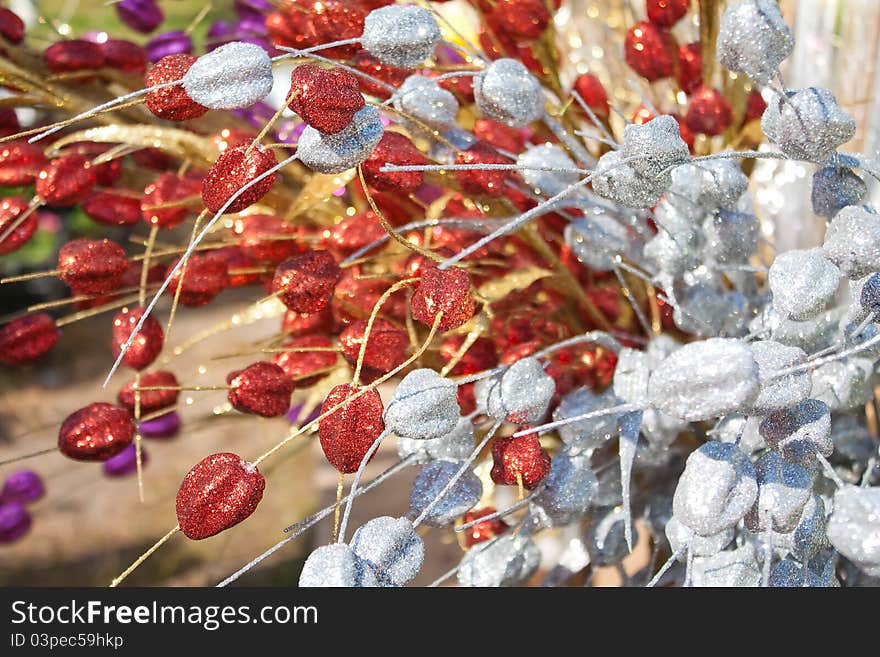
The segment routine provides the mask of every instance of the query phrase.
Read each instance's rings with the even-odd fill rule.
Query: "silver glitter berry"
[[[772,529],[778,532],[786,533],[794,530],[811,495],[813,481],[811,475],[801,467],[787,461],[774,451],[770,451],[761,456],[755,464],[755,469],[758,485],[758,497],[753,507],[745,517],[746,526],[752,531],[764,531]],[[770,521],[771,525],[764,524]]]
[[[767,83],[774,77],[781,62],[792,53],[794,40],[790,29],[783,19],[776,0],[747,0],[728,6],[721,18],[717,40],[717,56],[720,63],[731,71],[744,74],[757,83]]]
[[[791,534],[789,549],[796,558],[802,561],[807,561],[820,552],[830,547],[826,532],[826,517],[825,506],[821,496],[813,494],[805,505],[796,528]]]
[[[609,565],[618,563],[629,554],[630,550],[625,539],[625,529],[626,517],[622,509],[614,508],[595,518],[593,524],[587,529],[585,540],[591,559],[591,563],[598,566]],[[633,532],[637,537],[637,532]]]
[[[739,448],[750,455],[768,448],[759,431],[759,427],[764,418],[751,416],[747,417],[740,414],[730,414],[721,419],[717,424],[713,432],[713,438],[723,443],[731,443],[738,444]]]
[[[366,17],[361,41],[363,48],[384,64],[394,67],[408,69],[422,65],[433,53],[436,46],[441,41],[441,32],[432,11],[413,5],[390,5],[373,10]]]
[[[855,408],[863,405],[873,397],[873,387],[871,381],[873,370],[873,362],[866,359],[853,357],[844,362],[837,361],[825,363],[817,368],[812,372],[812,385],[811,396],[826,403],[832,411]]]
[[[770,587],[839,587],[840,584],[835,575],[833,558],[820,558],[806,565],[786,557],[774,565],[771,573],[770,582]]]
[[[542,488],[533,501],[533,511],[546,527],[560,526],[569,524],[581,518],[586,512],[598,489],[598,481],[590,466],[589,457],[573,455],[564,450],[555,454],[551,462],[551,470],[542,483]]]
[[[813,469],[816,462],[816,453],[828,458],[834,449],[830,438],[831,428],[831,412],[824,402],[814,399],[808,399],[794,405],[790,408],[777,410],[766,417],[760,424],[759,431],[769,447],[777,451],[785,460]]]
[[[833,297],[839,285],[840,273],[834,263],[828,259],[822,249],[815,248],[804,250],[793,250],[777,255],[769,270],[768,283],[773,295],[773,306],[781,314],[789,319],[797,321],[807,320],[819,314]]]
[[[648,401],[651,406],[679,418],[690,421],[706,420],[732,412],[738,411],[754,403],[760,391],[759,369],[748,346],[736,339],[711,338],[706,340],[685,345],[665,358],[650,375],[648,390]]]
[[[549,404],[555,392],[555,382],[545,371],[540,361],[532,357],[526,357],[514,363],[504,371],[497,386],[490,388],[488,399],[488,413],[497,420],[505,419],[518,424],[533,424],[539,421],[545,416]]]
[[[482,485],[478,477],[471,471],[466,471],[440,501],[433,506],[424,520],[425,524],[435,527],[443,527],[449,525],[477,504],[482,496]],[[410,498],[410,512],[413,517],[418,516],[428,506],[460,469],[462,463],[445,460],[437,460],[426,465],[415,478]]]
[[[852,206],[860,204],[867,193],[867,187],[863,179],[856,174],[849,168],[841,166],[831,166],[821,169],[813,174],[812,183],[811,201],[814,213],[822,216],[831,217],[846,206]]]
[[[800,364],[806,360],[807,354],[798,347],[787,346],[771,340],[762,340],[751,343],[753,357],[758,365],[761,391],[747,413],[754,415],[765,415],[774,411],[792,406],[804,400],[809,396],[811,388],[811,380],[808,372],[800,372],[781,377],[772,377],[775,372]]]
[[[393,104],[396,109],[416,119],[430,128],[442,132],[454,129],[459,106],[458,102],[453,94],[439,86],[433,79],[419,75],[411,75],[406,79],[393,96]]]
[[[474,448],[474,427],[470,419],[461,417],[458,420],[454,428],[445,435],[431,439],[399,438],[397,444],[398,454],[401,459],[412,457],[416,463],[424,464],[433,460],[442,459],[452,461],[465,460]]]
[[[274,81],[271,59],[265,49],[255,44],[243,42],[231,42],[203,55],[196,60],[184,75],[182,84],[187,94],[193,101],[212,109],[232,109],[249,107],[265,98],[271,92]]]
[[[540,551],[530,538],[517,534],[506,534],[486,544],[479,544],[468,551],[463,558],[457,577],[460,585],[466,587],[498,587],[515,585],[529,578],[538,567],[540,560]]]
[[[824,164],[839,146],[847,142],[853,137],[856,127],[855,121],[839,107],[833,94],[827,89],[812,87],[789,92],[786,98],[778,96],[770,101],[761,121],[763,131],[788,157]]]
[[[692,586],[700,588],[713,587],[758,587],[761,581],[761,573],[753,546],[748,543],[732,551],[723,551],[711,556],[695,558],[693,563]]]
[[[680,165],[672,170],[672,184],[670,188],[670,202],[685,211],[698,209],[704,213],[719,209],[734,210],[738,201],[748,188],[748,180],[736,159],[719,159]]]
[[[593,191],[602,197],[615,202],[623,206],[633,208],[648,208],[656,204],[667,188],[670,181],[669,174],[663,175],[656,179],[647,177],[635,171],[630,164],[623,164],[624,156],[621,151],[609,151],[600,158],[593,174],[592,181]]]
[[[447,434],[455,428],[460,414],[460,408],[457,401],[457,387],[454,382],[439,375],[433,370],[422,368],[410,372],[400,382],[384,413],[384,421],[387,428],[401,438],[427,439],[438,438]]]
[[[415,531],[409,519],[384,516],[369,521],[355,531],[351,543],[351,548],[357,556],[369,564],[374,570],[382,583],[394,586],[403,586],[414,578],[418,573],[424,560],[424,544],[421,538]]]
[[[376,575],[370,566],[355,554],[351,547],[342,543],[336,543],[320,547],[310,554],[303,567],[299,580],[299,587],[375,587],[380,586]]]
[[[603,444],[616,435],[618,418],[614,413],[577,421],[561,426],[557,430],[560,437],[571,451],[576,454]],[[553,420],[561,420],[619,405],[620,401],[610,389],[597,394],[587,387],[581,387],[573,390],[565,395],[553,413]]]
[[[571,185],[577,182],[580,177],[575,163],[562,148],[554,144],[547,143],[529,147],[517,157],[517,165],[523,167],[521,175],[526,184],[538,194],[549,196],[555,196]],[[540,168],[569,169],[573,171],[542,171]]]
[[[673,515],[665,526],[665,534],[673,552],[678,555],[678,560],[683,561],[687,558],[687,551],[698,557],[710,556],[718,553],[733,541],[734,531],[732,527],[713,535],[701,536],[697,534]]]
[[[873,576],[880,576],[880,488],[875,487],[863,488],[845,485],[836,492],[833,499],[833,507],[827,527],[827,536],[835,548],[842,554],[851,560],[864,572]]]
[[[628,165],[638,174],[654,181],[660,176],[668,174],[671,181],[671,171],[674,167],[689,162],[690,153],[686,143],[682,140],[678,123],[675,118],[669,115],[662,115],[643,124],[628,124],[625,128],[621,154],[625,158],[634,160]]]
[[[721,210],[706,219],[703,224],[703,229],[705,237],[705,254],[707,259],[721,265],[740,264],[745,264],[756,251],[758,239],[759,225],[757,218],[751,214]]]
[[[635,249],[632,235],[622,223],[604,212],[587,213],[585,216],[574,220],[566,226],[564,233],[565,240],[578,260],[591,269],[599,271],[611,271],[616,265],[616,256],[632,259]]]
[[[842,274],[850,279],[857,279],[880,270],[880,216],[869,207],[859,206],[850,206],[842,209],[834,216],[827,228],[822,249],[830,261],[839,267]]]
[[[373,106],[366,106],[354,114],[351,123],[338,133],[330,135],[321,132],[309,126],[304,129],[298,141],[297,154],[300,161],[314,171],[325,174],[341,173],[358,165],[366,159],[381,139],[384,129],[379,118],[379,110]]]
[[[483,115],[512,127],[517,128],[523,127],[536,120],[543,114],[544,100],[542,88],[539,82],[522,63],[515,59],[503,58],[494,61],[478,75],[474,79],[473,85],[475,101]]]
[[[717,534],[735,525],[751,507],[757,496],[758,489],[754,467],[746,455],[736,445],[714,442],[709,442],[692,452],[680,477],[673,499],[673,513],[678,519],[698,535],[707,536]]]

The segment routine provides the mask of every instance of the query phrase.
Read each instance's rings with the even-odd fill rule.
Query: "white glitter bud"
[[[574,220],[565,227],[564,234],[565,240],[578,260],[591,269],[599,271],[609,271],[618,265],[615,256],[622,256],[631,260],[636,250],[633,236],[621,222],[600,211]]]
[[[753,532],[770,530],[786,533],[794,530],[811,495],[813,481],[811,475],[804,469],[784,459],[776,452],[770,451],[760,457],[755,464],[755,469],[758,486],[758,497],[753,506],[745,517],[746,526]]]
[[[721,18],[717,40],[717,55],[719,62],[729,70],[738,73],[743,73],[757,83],[766,84],[774,77],[781,62],[792,53],[794,41],[790,28],[785,22],[775,0],[747,0],[736,4],[729,5]]]
[[[521,175],[526,184],[538,194],[542,194],[546,196],[555,196],[579,180],[580,176],[576,170],[578,167],[563,149],[554,144],[547,143],[527,148],[517,159],[517,165],[525,168],[521,171]],[[569,172],[559,171],[541,171],[539,168],[573,169]]]
[[[805,250],[793,250],[777,255],[768,272],[768,283],[773,296],[773,307],[781,314],[791,320],[800,321],[811,319],[822,311],[835,294],[839,286],[840,272],[819,247]]]
[[[182,84],[187,94],[193,101],[212,109],[232,109],[248,107],[262,100],[271,92],[274,81],[271,59],[265,49],[255,44],[240,42],[231,42],[199,57],[183,76]]]
[[[408,69],[422,65],[433,53],[436,46],[441,41],[441,32],[433,13],[426,9],[413,5],[390,5],[373,10],[366,16],[361,42],[365,50],[384,64],[394,67]]]
[[[544,370],[543,366],[536,358],[526,357],[514,363],[503,372],[498,383],[489,390],[488,403],[488,413],[497,420],[505,420],[518,424],[533,424],[539,421],[545,416],[549,404],[555,392],[555,382]]]
[[[639,174],[654,181],[660,176],[669,176],[670,183],[664,183],[664,189],[671,185],[671,172],[674,167],[690,162],[690,154],[687,144],[682,140],[678,123],[675,118],[669,115],[661,115],[641,125],[629,124],[625,127],[623,144],[620,152],[625,159],[634,158],[629,166]]]
[[[813,469],[816,464],[816,453],[826,457],[831,455],[833,448],[830,437],[831,427],[831,416],[829,408],[824,402],[814,399],[807,399],[786,409],[781,409],[767,416],[760,424],[759,431],[769,447],[780,453],[782,457],[788,461]]]
[[[840,210],[828,224],[822,249],[829,260],[839,267],[841,273],[849,279],[857,279],[880,270],[880,217],[871,206],[849,206]]]
[[[836,492],[833,499],[833,507],[827,527],[827,535],[834,547],[842,554],[854,562],[861,570],[872,576],[880,576],[880,488],[876,487],[861,488],[849,485],[845,485]]]
[[[821,216],[832,217],[843,208],[860,204],[867,194],[867,187],[863,179],[846,166],[830,166],[813,173],[812,184],[811,201],[814,213]],[[840,157],[839,160],[849,161],[854,158]]]
[[[300,161],[314,171],[325,174],[333,174],[340,173],[361,164],[370,154],[381,139],[384,129],[379,117],[379,110],[373,106],[366,106],[354,114],[352,122],[341,131],[331,135],[323,133],[309,126],[304,129],[298,141],[297,154]]]
[[[540,551],[531,539],[525,536],[508,534],[485,544],[478,545],[470,549],[464,556],[457,576],[459,584],[466,587],[493,587],[512,586],[529,578],[538,567],[540,560]]]
[[[398,455],[402,458],[413,457],[416,463],[424,464],[437,459],[456,461],[466,459],[473,449],[474,427],[470,419],[464,418],[459,418],[454,428],[448,433],[442,436],[431,439],[399,438],[397,444]]]
[[[476,105],[485,116],[515,128],[523,127],[536,120],[542,115],[544,107],[543,91],[539,82],[520,61],[504,58],[492,62],[487,68],[474,78],[473,88]]]
[[[856,122],[840,108],[833,94],[828,89],[811,87],[789,92],[786,99],[777,96],[770,101],[762,116],[761,122],[764,133],[789,157],[824,164],[839,146],[849,141],[855,133]]]
[[[797,365],[805,361],[807,356],[804,351],[796,347],[787,346],[771,340],[751,342],[752,356],[758,365],[761,391],[747,412],[751,415],[764,415],[780,409],[785,409],[807,399],[811,390],[811,380],[809,372],[800,372],[780,377],[774,377],[775,372]]]
[[[672,181],[669,202],[685,211],[697,208],[702,212],[711,211],[718,209],[734,210],[740,198],[748,189],[748,179],[743,172],[738,161],[734,159],[719,159],[680,165],[671,171]]]
[[[424,544],[421,538],[415,531],[409,519],[384,516],[369,521],[357,529],[352,538],[351,547],[354,553],[374,569],[381,583],[391,586],[403,586],[414,578],[418,573],[424,560]]]
[[[755,215],[724,210],[718,212],[706,218],[703,224],[703,230],[705,237],[705,253],[706,259],[722,265],[741,264],[746,264],[757,249],[759,223]]]
[[[862,406],[873,397],[873,387],[871,382],[874,369],[874,362],[867,359],[851,357],[844,362],[834,361],[823,364],[812,372],[812,385],[811,396],[826,403],[832,411],[851,409]]]
[[[685,420],[694,421],[706,420],[740,410],[753,404],[760,391],[759,369],[748,346],[739,340],[718,338],[711,338],[704,341],[687,344],[671,354],[651,373],[648,390],[648,402],[655,408]]]
[[[426,439],[438,438],[447,434],[455,428],[460,416],[460,408],[457,401],[457,387],[454,382],[439,375],[433,370],[422,368],[411,372],[401,380],[384,413],[384,421],[387,428],[398,436],[403,438]]]
[[[370,566],[355,554],[349,545],[341,543],[336,543],[320,547],[310,554],[304,565],[300,575],[299,582],[299,587],[375,587],[380,586],[376,575]]]
[[[732,542],[734,535],[734,528],[728,528],[714,535],[702,536],[697,534],[673,515],[665,526],[665,534],[673,552],[678,554],[678,561],[686,561],[688,551],[698,557],[710,556],[718,553]]]
[[[683,523],[700,536],[711,536],[732,527],[744,517],[755,501],[758,489],[754,467],[746,455],[733,444],[709,442],[692,452],[686,462],[685,468],[679,479],[673,498],[673,513]]]
[[[761,572],[756,557],[754,547],[747,543],[733,551],[723,551],[711,556],[695,558],[693,563],[692,586],[699,588],[713,588],[724,587],[729,588],[758,587],[761,581]]]
[[[542,483],[542,488],[533,501],[533,511],[540,519],[544,525],[550,527],[567,525],[583,517],[596,494],[599,482],[590,467],[589,457],[572,455],[565,451],[560,451],[552,458],[550,471]]]
[[[623,206],[633,208],[648,208],[656,204],[670,184],[671,178],[668,174],[661,175],[657,179],[645,177],[639,173],[629,164],[621,164],[624,158],[622,151],[609,151],[600,158],[597,164],[591,180],[594,192],[602,197],[615,202]]]
[[[580,453],[603,444],[617,435],[618,416],[614,413],[571,422],[557,428],[558,435],[573,453]],[[553,420],[558,421],[619,405],[620,401],[611,389],[596,393],[587,387],[579,387],[566,394],[552,414]]]
[[[436,527],[448,526],[478,503],[482,495],[482,485],[479,478],[468,469],[455,483],[449,491],[432,508],[424,520],[425,525]],[[432,502],[459,470],[463,463],[444,460],[437,460],[428,464],[418,473],[413,484],[410,499],[410,514],[416,518]]]
[[[456,128],[456,119],[459,108],[458,102],[453,94],[439,86],[433,79],[419,75],[411,75],[406,79],[393,96],[393,102],[395,109],[420,121],[431,129],[443,132]],[[421,126],[417,129],[424,130]]]

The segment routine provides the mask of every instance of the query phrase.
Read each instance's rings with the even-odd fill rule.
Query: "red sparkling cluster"
[[[359,391],[346,383],[331,389],[324,400],[321,410],[322,416],[340,404],[345,404],[319,421],[319,438],[322,449],[327,459],[334,468],[343,473],[351,473],[355,472],[372,444],[385,429],[383,418],[384,408],[378,392],[373,388],[346,403],[344,402]]]

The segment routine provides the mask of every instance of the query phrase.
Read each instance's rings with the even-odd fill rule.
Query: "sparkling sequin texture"
[[[347,403],[319,422],[319,437],[322,449],[329,462],[342,473],[352,473],[356,471],[370,447],[385,428],[382,416],[384,411],[382,401],[376,389],[372,389],[357,398]],[[353,395],[358,390],[349,385],[341,384],[332,388],[325,398],[321,410],[322,415]]]
[[[368,563],[375,572],[382,585],[395,586],[403,586],[417,575],[423,563],[425,550],[423,541],[415,531],[411,522],[405,518],[395,518],[383,516],[369,521],[357,529],[351,540],[351,549],[361,559]]]
[[[474,78],[474,96],[478,107],[485,116],[513,127],[523,127],[540,117],[544,107],[543,91],[539,82],[518,60],[504,58],[493,62],[479,75]]]
[[[446,331],[462,325],[474,315],[476,305],[471,295],[470,288],[470,278],[466,271],[455,267],[445,270],[430,267],[425,270],[410,303],[413,318],[428,326],[433,326],[439,312],[444,313],[438,324],[438,331]]]
[[[455,429],[459,419],[460,410],[457,398],[457,387],[453,381],[442,377],[432,370],[423,368],[412,371],[399,383],[394,396],[387,406],[384,416],[385,425],[398,436],[403,438],[426,439],[434,439],[442,437]]]
[[[880,271],[880,216],[870,207],[852,206],[843,208],[833,217],[826,230],[822,251],[829,260],[840,269],[840,273],[850,279],[857,279],[876,271]]]
[[[395,326],[390,322],[378,317],[373,323],[364,352],[363,366],[384,373],[389,372],[406,360],[409,347],[409,339],[405,331]],[[357,362],[365,334],[368,320],[357,320],[349,325],[339,336],[339,344],[343,355],[349,363],[353,364]]]
[[[303,566],[298,583],[300,587],[376,587],[380,585],[375,572],[369,564],[355,554],[351,547],[343,543],[335,543],[317,548],[311,553]]]
[[[128,268],[128,262],[121,247],[108,239],[98,240],[79,239],[68,242],[59,251],[57,267],[60,272],[59,278],[69,286],[74,294],[83,295],[99,295],[114,291],[121,285],[123,275]]]
[[[89,194],[96,184],[97,180],[95,171],[87,157],[73,153],[53,160],[37,175],[36,192],[42,202],[47,205],[62,207],[72,206],[83,201]]]
[[[326,135],[310,126],[305,129],[299,139],[297,153],[300,160],[311,169],[319,173],[330,174],[340,173],[361,163],[366,159],[381,139],[384,129],[379,117],[378,108],[371,106],[367,106],[354,114],[350,123],[341,131],[332,135]]]
[[[443,527],[451,524],[460,516],[471,509],[479,502],[483,488],[479,479],[471,470],[466,470],[450,489],[437,503],[433,505],[424,520],[424,524],[434,527]],[[410,497],[410,516],[415,517],[420,515],[445,487],[456,474],[463,463],[446,460],[436,460],[425,466],[417,475],[413,485]]]
[[[176,405],[180,390],[170,389],[168,390],[144,390],[139,393],[141,414],[146,415]],[[139,387],[152,387],[177,388],[180,384],[175,375],[170,371],[161,370],[140,375]],[[117,402],[134,412],[135,406],[135,382],[131,381],[121,388],[117,396]]]
[[[131,443],[135,435],[135,427],[128,409],[105,403],[93,403],[73,413],[65,419],[59,430],[58,447],[63,454],[75,460],[92,461],[103,461],[119,453]]]
[[[779,65],[793,50],[794,40],[790,29],[784,20],[775,0],[746,0],[728,5],[721,18],[717,42],[717,56],[720,63],[731,71],[744,74],[759,84],[766,83],[772,79],[778,69]]]
[[[532,434],[528,436],[496,439],[492,444],[493,466],[491,472],[492,479],[496,484],[509,485],[517,485],[521,480],[523,486],[527,489],[532,490],[546,477],[551,468],[551,461],[550,457],[540,444],[536,435]]]
[[[201,540],[217,534],[243,521],[253,513],[262,498],[265,485],[265,480],[257,468],[243,460],[240,456],[230,453],[217,453],[206,457],[193,467],[183,478],[176,499],[176,511],[180,529],[191,540]]]
[[[227,377],[227,383],[232,387],[228,394],[229,402],[239,411],[265,417],[278,417],[285,414],[290,407],[290,400],[295,384],[279,365],[261,360],[241,370],[231,372]]]
[[[428,161],[409,139],[400,133],[387,131],[362,166],[364,177],[367,183],[376,190],[383,191],[398,191],[403,193],[412,192],[421,185],[423,178],[422,172],[418,171],[394,172],[384,172],[380,169],[389,164],[400,166],[425,165]]]
[[[206,113],[208,108],[194,101],[188,94],[182,84],[179,84],[147,92],[145,99],[145,104],[150,111],[158,117],[171,121],[184,121],[196,118]],[[181,80],[197,59],[189,54],[174,54],[162,58],[147,72],[145,80],[145,87],[157,86],[165,83]]]
[[[776,310],[790,319],[800,321],[812,318],[824,309],[835,293],[839,284],[840,273],[836,266],[826,257],[822,249],[816,248],[807,250],[792,250],[778,255],[769,269],[768,280],[770,289],[773,294],[773,305]]]

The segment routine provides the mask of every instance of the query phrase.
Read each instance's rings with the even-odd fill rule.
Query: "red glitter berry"
[[[101,68],[105,63],[104,53],[98,44],[84,40],[74,39],[54,43],[44,51],[44,59],[49,69],[55,73],[59,73]]]
[[[0,241],[0,255],[12,252],[20,248],[31,239],[38,226],[37,216],[35,212],[31,212],[23,221],[19,219],[28,209],[28,202],[18,197],[8,197],[0,201],[0,237],[13,227],[11,233]]]
[[[7,40],[14,44],[18,44],[23,41],[25,32],[25,27],[23,22],[19,16],[7,8],[4,7],[0,9],[0,34]]]
[[[327,306],[333,294],[334,289],[342,274],[341,269],[328,251],[306,251],[286,259],[277,267],[272,283],[272,292],[278,294],[282,302],[288,309],[300,312],[318,312]]]
[[[510,437],[495,440],[492,445],[493,466],[490,473],[493,481],[498,484],[507,485],[518,485],[518,476],[522,479],[523,486],[529,490],[534,489],[541,480],[549,473],[551,465],[551,458],[541,445],[537,437],[533,434],[516,438]]]
[[[340,40],[357,39],[363,34],[364,24],[367,12],[352,2],[342,2],[334,0],[323,0],[319,2],[309,3],[310,13],[310,27],[312,32],[316,37],[316,43],[328,43]],[[321,50],[321,54],[330,58],[347,59],[353,56],[360,47],[356,43]]]
[[[133,225],[141,219],[140,201],[137,197],[120,191],[105,189],[94,191],[83,201],[82,206],[83,211],[96,222],[109,226],[116,226]]]
[[[41,148],[24,140],[16,140],[0,146],[0,186],[9,187],[24,186],[33,184],[40,172],[46,165],[48,161]]]
[[[701,86],[703,81],[702,74],[701,43],[691,43],[680,46],[678,52],[678,68],[676,77],[680,88],[686,93],[690,94]]]
[[[212,301],[216,296],[230,285],[229,275],[225,259],[219,254],[208,252],[203,254],[195,253],[190,256],[185,266],[175,273],[169,286],[172,291],[176,291],[185,268],[185,273],[179,299],[180,303],[186,306],[195,307],[206,305]],[[169,273],[177,261],[174,261],[169,267]]]
[[[367,183],[375,189],[382,191],[395,191],[409,194],[422,184],[423,176],[422,171],[392,172],[383,172],[379,170],[387,164],[402,166],[422,165],[427,164],[427,160],[415,146],[410,139],[399,133],[386,131],[378,144],[362,166],[364,177]]]
[[[122,363],[132,369],[141,370],[150,365],[160,353],[164,342],[164,333],[158,321],[152,315],[147,318],[123,357]],[[114,319],[113,324],[111,347],[114,358],[118,357],[123,346],[129,338],[146,308],[139,307],[133,308],[123,307]]]
[[[495,148],[507,151],[513,153],[519,153],[524,149],[526,141],[523,130],[510,127],[500,122],[489,119],[482,118],[475,121],[473,129],[473,133],[477,138],[490,144]]]
[[[175,389],[167,390],[143,390],[139,392],[141,415],[146,415],[176,405],[180,391]],[[175,375],[169,371],[160,370],[141,375],[139,382],[140,388],[151,387],[176,388],[180,385]],[[134,381],[130,381],[120,390],[117,396],[117,400],[120,404],[133,412],[135,408],[135,398]]]
[[[46,313],[36,313],[16,319],[0,328],[0,362],[9,365],[18,365],[35,360],[46,354],[58,340],[59,332],[54,320]]]
[[[88,157],[74,153],[53,160],[40,171],[36,183],[36,193],[45,205],[67,207],[80,203],[90,194],[97,182],[96,173]]]
[[[127,409],[105,403],[93,403],[73,413],[64,420],[59,431],[58,446],[61,452],[72,459],[87,461],[104,461],[124,450],[132,441],[136,431],[131,415]]]
[[[291,98],[288,107],[301,116],[304,121],[319,131],[329,134],[338,133],[351,123],[353,115],[365,106],[365,101],[360,91],[357,79],[352,73],[340,68],[324,68],[310,63],[296,67],[293,71],[291,81]]]
[[[676,51],[674,42],[670,34],[664,29],[647,22],[640,22],[628,30],[625,40],[625,58],[630,67],[637,73],[652,82],[673,75],[674,65],[673,55]]]
[[[710,135],[719,135],[731,125],[733,118],[732,107],[728,100],[716,89],[705,87],[701,87],[692,94],[685,120],[688,127],[695,132]]]
[[[688,10],[690,0],[646,0],[646,8],[648,20],[654,24],[663,27],[670,27],[684,17]]]
[[[383,418],[384,409],[381,398],[374,388],[359,396],[319,421],[319,438],[322,449],[328,461],[341,473],[351,473],[355,472],[372,444],[385,429]],[[331,389],[324,401],[321,410],[321,414],[326,413],[356,393],[357,389],[347,384],[341,384]]]
[[[171,86],[147,92],[145,99],[145,105],[157,117],[171,121],[184,121],[196,118],[206,113],[208,108],[192,100],[181,84]],[[174,54],[161,58],[147,73],[145,79],[145,86],[150,87],[181,80],[197,58],[187,54]]]
[[[319,332],[329,332],[333,326],[333,317],[329,307],[319,311],[310,313],[304,313],[288,310],[285,314],[282,320],[282,332],[287,335],[296,336]]]
[[[109,39],[99,45],[105,58],[106,65],[130,74],[142,75],[146,69],[147,57],[146,51],[141,47],[129,41],[117,39]]]
[[[100,295],[109,293],[119,288],[129,264],[121,247],[108,239],[98,240],[79,239],[68,242],[60,249],[58,259],[59,278],[68,285],[76,295]]]
[[[221,154],[209,170],[202,183],[202,199],[207,209],[215,213],[223,209],[224,213],[233,213],[242,211],[265,196],[275,181],[276,175],[272,173],[246,189],[227,207],[223,207],[237,192],[273,167],[278,163],[273,152],[256,146],[247,153],[250,144],[243,144],[229,148]]]
[[[505,183],[508,173],[504,170],[456,170],[454,175],[462,191],[469,194],[479,195],[502,196],[506,191]],[[478,141],[468,149],[459,153],[456,157],[455,164],[510,164],[507,159],[500,154],[489,144],[482,141]]]
[[[239,411],[266,417],[277,417],[285,414],[290,409],[290,398],[296,385],[282,368],[271,362],[261,361],[252,364],[241,370],[231,372],[227,377],[227,383],[232,386],[228,393],[229,402]]]
[[[230,453],[217,453],[204,458],[184,476],[176,498],[176,512],[180,529],[191,540],[201,540],[217,534],[241,522],[251,515],[261,501],[265,486],[265,479],[255,466],[243,460],[240,456]]]
[[[607,93],[601,81],[594,74],[586,73],[579,76],[575,81],[573,88],[578,94],[594,114],[599,118],[608,118],[610,111]]]
[[[201,187],[199,180],[186,176],[182,177],[170,172],[164,172],[156,180],[146,186],[140,204],[141,217],[149,224],[168,229],[174,228],[184,221],[191,211],[185,202],[192,202],[193,197],[200,195]]]
[[[405,361],[409,347],[409,339],[406,331],[398,328],[388,321],[381,318],[376,318],[373,324],[368,338],[363,361],[364,366],[381,373],[387,373]],[[349,363],[356,364],[363,342],[368,320],[359,320],[350,324],[339,336],[339,343],[344,357]]]
[[[314,385],[328,374],[335,365],[337,360],[337,354],[332,341],[327,335],[313,334],[300,336],[284,343],[282,348],[292,350],[277,354],[273,357],[273,362],[284,370],[287,375],[293,380],[297,388],[304,388]],[[314,352],[307,349],[319,349]]]
[[[477,544],[491,539],[505,532],[510,527],[502,518],[495,518],[495,519],[483,521],[476,524],[464,531],[464,545],[469,548]],[[490,515],[496,512],[495,507],[487,507],[477,510],[473,510],[465,513],[462,519],[462,524],[467,524],[485,516]]]
[[[299,241],[295,239],[299,234],[297,227],[292,223],[285,221],[280,217],[273,215],[255,214],[236,218],[233,224],[233,233],[240,237],[239,246],[244,254],[255,261],[276,264],[302,251]]]
[[[494,4],[494,10],[491,15],[496,26],[514,38],[534,40],[540,38],[550,23],[551,16],[543,0],[497,0]]]
[[[328,245],[333,247],[334,252],[340,252],[347,255],[352,253],[356,250],[366,246],[387,235],[376,214],[371,210],[363,212],[343,219],[331,229]]]
[[[476,305],[471,295],[469,274],[461,268],[453,268],[442,270],[432,267],[424,270],[418,286],[411,299],[411,310],[413,318],[429,326],[433,326],[437,315],[440,311],[444,313],[438,325],[438,330],[445,331],[461,326],[473,316]]]
[[[753,90],[748,96],[745,114],[743,121],[745,123],[760,119],[767,107],[767,105],[759,91]]]

